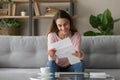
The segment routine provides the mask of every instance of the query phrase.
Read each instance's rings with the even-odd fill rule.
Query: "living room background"
[[[75,20],[75,25],[76,25],[78,29],[82,36],[83,34],[83,33],[89,30],[95,31],[97,30],[93,29],[89,23],[89,18],[91,14],[96,15],[100,13],[101,13],[108,8],[111,12],[113,17],[113,19],[120,18],[120,9],[119,11],[120,4],[119,6],[120,0],[77,0],[77,2],[75,4],[75,14],[79,16],[73,20]],[[38,19],[38,23],[39,23],[38,25],[39,35],[45,35],[49,26],[51,22],[51,19],[46,19],[42,18],[44,19]],[[120,24],[120,20],[118,23],[117,21],[114,25],[114,35],[120,35],[120,30],[119,32],[120,26],[119,28]],[[24,22],[28,24],[23,25],[25,26],[25,27],[23,31],[24,36],[25,35],[29,35],[28,23],[28,20],[25,19],[24,21],[26,21]],[[19,5],[19,6],[27,9],[28,11],[28,5],[27,3],[25,7],[25,4],[23,4]],[[60,3],[60,5],[64,6],[68,6],[68,3],[67,5],[63,3],[64,4]],[[16,14],[19,14],[21,8],[18,10],[17,11],[18,13]],[[56,5],[58,5],[57,3]]]

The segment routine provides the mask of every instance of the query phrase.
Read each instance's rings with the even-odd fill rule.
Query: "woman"
[[[48,52],[49,60],[47,64],[48,67],[50,67],[51,73],[59,72],[63,71],[62,72],[68,71],[66,72],[82,72],[84,71],[84,67],[83,62],[82,60],[84,56],[83,52],[81,52],[80,48],[80,44],[81,40],[79,32],[77,30],[73,24],[72,18],[71,17],[68,13],[63,10],[59,10],[54,17],[51,24],[47,37],[48,45],[52,43],[54,43],[58,41],[62,40],[69,37],[76,51],[77,52],[73,53],[73,55],[79,58],[80,58],[80,62],[75,64],[70,65],[72,64],[70,64],[68,59],[66,58],[57,58],[59,57],[55,54],[56,52],[56,50],[49,47],[48,48]]]

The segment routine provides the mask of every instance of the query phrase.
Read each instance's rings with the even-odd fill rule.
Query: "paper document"
[[[67,57],[70,63],[73,64],[80,62],[80,59],[77,57],[71,54],[76,52],[75,51],[75,50],[71,42],[70,38],[67,38],[62,40],[48,45],[49,47],[54,48],[57,50],[56,53],[56,55],[60,58]]]
[[[80,59],[77,57],[73,55],[69,55],[68,58],[69,62],[72,64],[74,64],[80,62]]]

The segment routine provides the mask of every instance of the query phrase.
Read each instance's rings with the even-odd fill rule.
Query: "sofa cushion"
[[[46,36],[0,36],[0,67],[19,68],[36,68],[44,66],[46,66],[48,58],[47,51],[47,41]],[[99,68],[108,69],[115,69],[120,68],[120,63],[119,65],[120,57],[120,36],[86,36],[82,36],[82,38],[81,49],[84,51],[85,55],[84,61],[85,63],[85,67],[87,68],[91,68],[95,69]]]
[[[30,68],[34,67],[38,67],[45,66],[47,63],[47,46],[46,37],[44,36],[0,36],[0,46],[1,44],[0,49],[0,67],[5,67],[3,68],[8,67],[19,67],[17,68],[22,67],[20,68],[25,67],[23,68],[27,67],[25,68],[30,67],[28,68],[32,67]]]
[[[104,69],[107,68],[107,69],[111,68],[109,69],[114,68],[112,69],[120,68],[120,63],[119,65],[120,61],[120,36],[85,36],[87,37],[83,36],[82,37],[82,41],[81,46],[83,47],[81,47],[85,54],[85,60],[84,58],[85,64],[85,66],[88,68],[94,68],[92,69],[99,68]]]

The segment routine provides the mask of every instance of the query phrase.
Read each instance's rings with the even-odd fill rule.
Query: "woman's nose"
[[[62,29],[65,29],[65,26],[62,26]]]

